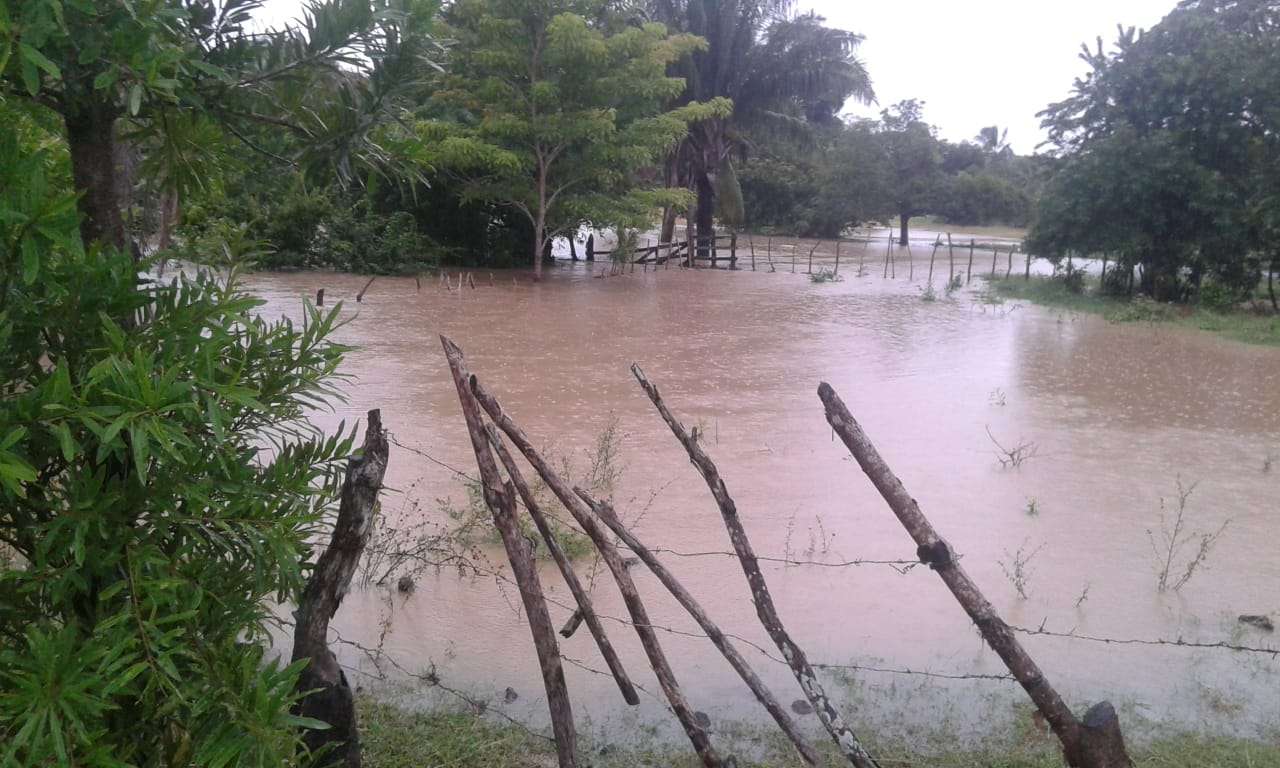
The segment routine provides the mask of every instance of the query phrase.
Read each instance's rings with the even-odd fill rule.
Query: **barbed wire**
[[[1034,629],[1012,625],[1008,625],[1011,630],[1022,634],[1044,636],[1098,643],[1122,645],[1166,646],[1205,650],[1220,649],[1236,652],[1268,655],[1274,658],[1280,655],[1280,648],[1251,646],[1224,641],[1205,642],[1184,640],[1181,636],[1175,640],[1157,638],[1151,639],[1106,637],[1079,633],[1073,629],[1067,632],[1048,630],[1043,623],[1039,628]]]

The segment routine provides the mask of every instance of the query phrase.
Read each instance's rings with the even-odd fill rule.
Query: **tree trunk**
[[[1280,312],[1280,304],[1277,303],[1277,297],[1275,289],[1274,280],[1275,273],[1280,266],[1280,259],[1273,255],[1268,273],[1268,291],[1270,300],[1274,311]]]
[[[715,235],[714,224],[714,213],[716,201],[715,192],[715,172],[701,174],[697,182],[697,204],[695,225],[696,251],[698,259],[709,259]]]
[[[660,243],[671,243],[674,236],[676,223],[676,211],[671,205],[664,208],[662,224],[659,240]]]
[[[117,178],[114,124],[115,112],[110,105],[96,103],[88,105],[81,111],[67,116],[65,120],[68,145],[75,187],[81,194],[78,204],[82,217],[80,229],[82,238],[86,244],[96,241],[121,249],[127,245]]]
[[[173,229],[180,222],[180,199],[176,189],[166,189],[161,197],[159,216],[160,218],[156,244],[158,250],[166,249],[171,246]]]
[[[902,212],[900,215],[900,245],[906,245],[909,241],[909,224],[910,214],[906,212]]]
[[[381,425],[379,410],[370,410],[362,453],[350,460],[342,489],[339,509],[329,546],[319,558],[297,608],[292,660],[309,659],[297,682],[298,690],[311,692],[294,707],[298,714],[328,723],[328,730],[306,730],[304,741],[312,752],[326,746],[333,749],[325,755],[325,763],[357,768],[361,765],[360,743],[352,689],[327,642],[328,626],[350,584],[352,577],[372,531],[377,500],[388,462],[389,444]]]

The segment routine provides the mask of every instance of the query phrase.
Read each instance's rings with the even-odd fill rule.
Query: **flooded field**
[[[437,499],[465,507],[466,488],[448,466],[474,473],[474,460],[437,335],[448,334],[465,349],[471,367],[529,434],[584,470],[598,436],[615,422],[621,436],[616,506],[707,608],[786,703],[802,696],[759,625],[741,571],[731,558],[724,526],[702,481],[627,370],[638,361],[682,421],[700,426],[758,552],[773,557],[765,571],[784,621],[813,661],[836,666],[825,672],[852,722],[867,731],[954,736],[1005,733],[1029,704],[1001,667],[933,572],[847,561],[910,559],[915,546],[827,426],[815,389],[830,381],[1005,619],[1014,625],[1064,634],[1276,646],[1275,636],[1238,624],[1238,615],[1280,613],[1280,353],[1199,334],[983,301],[973,287],[944,296],[945,262],[935,279],[936,301],[921,300],[928,255],[916,249],[913,284],[898,262],[896,281],[842,266],[843,281],[817,284],[803,274],[675,269],[593,280],[591,268],[563,267],[536,286],[523,275],[476,273],[476,288],[449,292],[435,282],[379,278],[356,305],[363,277],[325,274],[255,275],[249,287],[269,300],[266,314],[300,316],[302,300],[323,286],[330,302],[346,299],[349,403],[319,418],[329,427],[378,406],[396,441],[436,460],[393,445],[384,513],[394,525],[449,521]],[[396,664],[379,668],[353,644],[339,649],[354,682],[427,702],[450,696],[409,675],[433,669],[440,682],[536,728],[545,725],[545,705],[530,637],[512,584],[488,572],[463,576],[449,567],[421,574],[411,595],[388,584],[349,594],[334,623],[343,639],[381,650]],[[1073,706],[1111,698],[1136,734],[1192,729],[1275,739],[1280,719],[1280,659],[1272,655],[1090,641],[1036,634],[1022,640]],[[768,721],[734,673],[648,573],[634,570],[686,694],[717,730]],[[671,717],[653,695],[627,708],[584,629],[562,644],[576,714],[586,727],[618,741],[672,733]],[[1180,484],[1188,488],[1185,531],[1221,534],[1200,570],[1177,592],[1156,590],[1162,509],[1171,524]],[[633,676],[653,694],[658,691],[629,626],[605,621]],[[552,566],[542,571],[557,626],[569,616],[572,599]],[[1017,467],[1002,467],[988,432],[1006,446],[1034,442],[1036,455]],[[602,615],[626,616],[615,586],[601,573],[593,592]],[[492,550],[482,567],[505,574],[500,550]],[[1178,576],[1196,548],[1193,541],[1175,560]]]

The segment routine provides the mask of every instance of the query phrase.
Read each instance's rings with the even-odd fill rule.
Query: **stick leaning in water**
[[[712,745],[707,731],[699,724],[672,671],[633,579],[612,541],[585,503],[574,493],[570,484],[557,474],[516,423],[505,413],[500,404],[483,386],[475,376],[470,376],[470,387],[475,399],[490,417],[496,426],[503,431],[574,518],[596,547],[618,586],[638,637],[668,702],[703,764],[707,768],[719,768],[724,764]]]
[[[571,706],[557,642],[530,547],[519,528],[513,489],[503,483],[489,446],[480,411],[468,385],[469,376],[461,349],[448,338],[440,336],[459,398],[480,473],[484,499],[502,539],[525,608],[547,695],[560,768],[574,768],[576,764],[576,735]]]
[[[574,616],[580,616],[586,623],[597,645],[627,704],[634,706],[639,705],[639,697],[607,635],[595,611],[591,601],[554,534],[536,498],[520,471],[514,459],[504,445],[494,425],[486,424],[486,433],[499,459],[516,489],[547,548],[558,567],[578,606]]]
[[[575,491],[595,513],[649,568],[659,580],[694,619],[772,717],[806,762],[811,765],[820,765],[822,760],[799,732],[794,722],[732,643],[706,613],[702,607],[675,577],[637,537],[621,523],[611,505],[595,500],[586,490],[576,487]]]
[[[937,573],[980,631],[987,644],[995,651],[1035,704],[1061,742],[1069,765],[1075,768],[1127,768],[1131,766],[1114,709],[1108,702],[1101,702],[1090,709],[1082,722],[1077,719],[989,602],[959,564],[949,545],[942,539],[830,385],[823,381],[818,390],[828,421],[916,544],[918,558]]]
[[[761,624],[779,649],[820,720],[849,762],[858,768],[880,768],[850,727],[845,723],[826,693],[804,652],[792,639],[783,626],[747,535],[738,517],[736,506],[710,457],[702,450],[695,436],[690,435],[665,405],[656,386],[650,382],[638,365],[632,364],[631,371],[677,439],[685,448],[691,461],[703,477],[717,503],[739,562],[747,579]]]

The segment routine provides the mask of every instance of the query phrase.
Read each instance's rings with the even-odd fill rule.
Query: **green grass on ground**
[[[993,296],[1005,299],[1019,299],[1051,307],[1103,315],[1109,322],[1156,322],[1211,332],[1233,340],[1253,344],[1280,346],[1280,315],[1265,310],[1255,311],[1244,308],[1223,312],[1207,310],[1199,307],[1158,303],[1141,297],[1131,300],[1098,295],[1096,280],[1089,281],[1083,293],[1070,292],[1063,280],[1035,276],[1029,280],[1016,276],[991,281],[989,290]]]
[[[365,698],[359,701],[365,766],[372,768],[552,768],[555,764],[554,747],[547,741],[513,726],[496,724],[472,714],[446,713],[412,713]],[[1004,744],[977,751],[944,751],[932,746],[926,755],[903,745],[880,745],[873,750],[884,768],[1060,768],[1064,765],[1052,741],[1047,736],[1022,733]],[[1161,741],[1132,750],[1136,768],[1280,768],[1280,745],[1186,736]],[[699,763],[690,751],[673,747],[652,751],[592,748],[590,764],[598,768],[695,768]],[[780,744],[775,758],[756,763],[740,763],[745,768],[799,768],[803,764]],[[829,765],[841,764],[829,742],[819,745]],[[722,750],[731,750],[731,735],[721,734]]]

